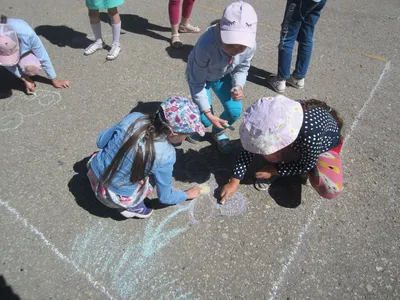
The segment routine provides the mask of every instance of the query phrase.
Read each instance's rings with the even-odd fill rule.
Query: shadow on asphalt
[[[21,91],[22,92],[26,94],[25,86],[22,80],[21,80],[15,76],[5,68],[0,66],[0,99],[5,99],[11,97],[13,94],[13,90]],[[30,77],[34,82],[38,82],[50,85],[52,85],[52,84],[51,80],[45,77],[38,75]]]
[[[42,25],[35,28],[36,35],[42,36],[48,40],[51,43],[60,47],[69,47],[75,49],[84,49],[90,45],[93,41],[87,38],[87,34],[82,32],[76,31],[74,29],[64,25],[58,25],[54,26],[50,25]]]
[[[146,19],[137,15],[129,14],[120,14],[121,22],[121,29],[130,32],[141,35],[147,36],[151,38],[169,42],[171,39],[153,31],[166,32],[171,32],[171,28],[158,25],[151,23]],[[100,20],[111,25],[111,21],[108,14],[104,12],[100,12]]]
[[[116,209],[112,209],[104,205],[96,199],[95,195],[92,189],[88,178],[86,174],[88,170],[86,165],[91,156],[89,156],[74,164],[73,168],[76,173],[71,179],[68,184],[69,190],[74,196],[77,204],[91,214],[99,217],[106,218],[111,218],[118,221],[127,220]]]
[[[15,300],[20,300],[21,298],[15,293],[10,285],[7,285],[7,283],[3,275],[0,275],[0,299]],[[23,271],[23,269],[20,269],[20,271]]]

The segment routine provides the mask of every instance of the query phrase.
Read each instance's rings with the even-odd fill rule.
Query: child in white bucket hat
[[[33,94],[35,89],[35,84],[30,77],[37,75],[42,68],[44,69],[51,81],[54,87],[59,88],[66,88],[70,86],[70,81],[56,79],[56,75],[48,54],[41,41],[35,32],[25,21],[18,19],[7,18],[1,15],[0,28],[0,66],[3,66],[24,82],[27,94]]]
[[[208,28],[198,41],[189,56],[187,65],[186,74],[193,100],[199,107],[202,114],[202,122],[207,127],[213,125],[212,135],[217,144],[220,151],[226,154],[232,152],[232,146],[229,139],[224,133],[225,128],[232,124],[241,116],[242,108],[243,89],[246,81],[251,61],[254,55],[256,44],[257,14],[251,5],[242,1],[238,1],[231,4],[225,9],[220,22]],[[214,115],[210,90],[214,90],[224,109],[221,115]],[[196,134],[187,140],[193,143],[198,142],[202,139]]]
[[[255,174],[256,179],[269,179],[274,176],[289,176],[305,174],[310,175],[310,182],[321,196],[328,199],[333,199],[341,193],[343,186],[340,152],[343,138],[340,133],[343,123],[337,112],[324,102],[316,100],[295,101],[280,95],[274,97],[262,98],[246,110],[240,129],[240,139],[244,149],[237,159],[230,182],[223,187],[221,194],[222,203],[235,193],[249,166],[256,154],[261,155],[267,160],[268,164]]]

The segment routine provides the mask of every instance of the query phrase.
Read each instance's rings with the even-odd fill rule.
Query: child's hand
[[[240,180],[235,178],[231,178],[230,182],[224,185],[221,191],[221,198],[220,203],[222,204],[233,195],[235,194],[238,188],[240,181]]]
[[[272,177],[273,176],[277,175],[277,172],[275,167],[270,165],[268,165],[264,167],[259,171],[255,173],[255,177],[258,179],[268,179]]]
[[[52,83],[54,87],[59,88],[66,88],[70,87],[70,82],[66,80],[64,80],[52,79]]]
[[[233,88],[232,88],[230,92],[231,92],[231,96],[234,101],[238,101],[242,100],[243,96],[243,90],[241,86],[239,85],[237,85]]]
[[[228,121],[221,119],[220,118],[216,116],[211,114],[207,114],[207,117],[209,120],[213,125],[215,127],[219,129],[224,129],[226,128],[222,125],[228,123]]]
[[[189,189],[185,191],[187,195],[187,199],[191,199],[198,198],[200,196],[201,188],[202,187],[197,186],[193,186],[195,187],[189,188]]]
[[[34,94],[36,85],[32,80],[30,77],[22,75],[21,79],[24,83],[26,91],[27,94],[30,95]]]

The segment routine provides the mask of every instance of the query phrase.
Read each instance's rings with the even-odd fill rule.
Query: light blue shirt
[[[243,89],[246,81],[250,64],[255,52],[255,48],[248,48],[243,52],[233,57],[223,51],[223,45],[220,36],[218,24],[208,28],[204,34],[199,39],[189,56],[186,71],[186,75],[194,102],[198,105],[201,112],[210,108],[205,87],[207,82],[211,82],[219,80],[228,74],[232,74],[232,86],[240,85]]]
[[[56,78],[56,74],[55,72],[48,54],[43,44],[38,36],[35,32],[25,21],[19,19],[7,18],[7,24],[11,26],[16,33],[19,38],[20,42],[20,54],[21,56],[31,51],[40,61],[42,67],[50,79]],[[10,67],[5,67],[16,76],[20,78],[21,74],[18,65]]]
[[[187,196],[185,192],[172,189],[172,181],[173,167],[176,161],[176,154],[175,149],[167,140],[165,136],[155,142],[155,153],[156,155],[153,167],[150,171],[150,174],[153,175],[156,185],[158,197],[161,203],[170,205],[178,203],[186,200]],[[91,162],[90,166],[97,177],[100,178],[108,167],[123,143],[126,132],[128,128],[136,119],[140,118],[143,114],[135,112],[128,115],[120,122],[108,128],[99,135],[97,141],[97,146],[101,149]],[[139,184],[130,182],[130,174],[135,154],[131,150],[122,161],[111,183],[108,187],[112,192],[122,196],[131,196],[137,188]],[[141,122],[135,126],[142,126]]]

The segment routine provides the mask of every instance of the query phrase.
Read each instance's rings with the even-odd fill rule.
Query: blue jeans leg
[[[210,85],[214,92],[216,94],[224,108],[224,110],[219,117],[222,119],[227,120],[231,126],[236,120],[240,118],[242,111],[242,101],[234,101],[231,97],[231,89],[233,88],[232,83],[232,77],[228,74],[221,79],[215,82],[212,82]],[[218,133],[224,130],[213,127],[212,133]]]
[[[310,62],[312,52],[313,44],[313,37],[315,26],[319,19],[322,9],[326,3],[326,0],[321,0],[319,3],[309,0],[307,1],[303,1],[302,14],[304,18],[301,28],[300,28],[297,40],[298,40],[298,50],[296,63],[295,70],[292,74],[297,78],[305,78]]]
[[[288,0],[286,6],[285,13],[283,21],[281,25],[281,32],[280,41],[278,49],[278,78],[283,79],[288,79],[290,76],[290,71],[292,58],[292,54],[295,42],[302,24],[302,20],[300,8],[301,8],[301,0]]]

